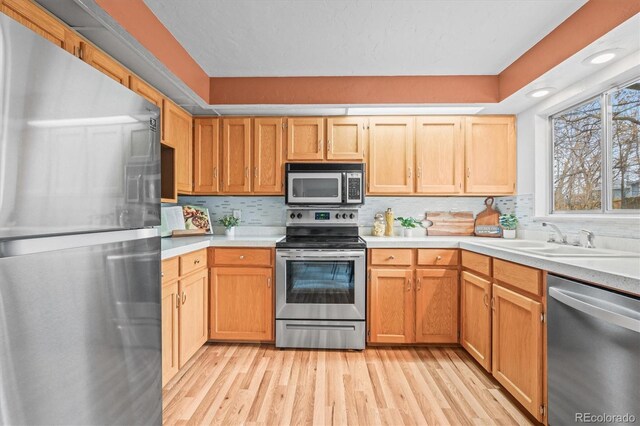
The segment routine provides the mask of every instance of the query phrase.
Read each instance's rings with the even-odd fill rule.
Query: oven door
[[[278,249],[276,257],[276,319],[348,320],[365,320],[365,250],[310,250]]]
[[[338,205],[343,203],[343,174],[339,172],[289,172],[287,175],[287,188],[286,203],[290,205],[312,205],[323,204]]]

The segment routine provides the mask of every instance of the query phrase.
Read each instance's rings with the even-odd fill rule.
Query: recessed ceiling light
[[[536,89],[528,93],[527,96],[533,98],[540,98],[544,97],[548,95],[555,90],[555,88],[549,87],[546,87],[542,88]]]
[[[598,65],[603,64],[610,61],[615,58],[618,54],[620,49],[608,49],[610,50],[605,50],[594,54],[586,58],[583,62],[588,65]]]

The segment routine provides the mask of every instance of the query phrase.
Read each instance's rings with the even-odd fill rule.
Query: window
[[[640,153],[639,144],[640,122],[640,80],[624,87],[612,90],[569,109],[551,116],[553,164],[552,171],[552,213],[620,213],[640,211]]]

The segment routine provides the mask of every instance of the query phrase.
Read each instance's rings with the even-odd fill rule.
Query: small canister
[[[384,236],[385,228],[385,221],[383,212],[379,212],[375,214],[374,219],[372,230],[372,235],[375,236],[379,237]]]

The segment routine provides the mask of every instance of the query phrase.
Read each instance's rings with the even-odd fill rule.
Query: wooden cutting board
[[[427,229],[427,235],[440,236],[473,235],[474,231],[474,221],[472,212],[426,212],[426,220],[433,222]]]
[[[485,198],[485,204],[486,208],[476,216],[474,232],[476,236],[491,237],[501,237],[502,232],[499,223],[500,212],[493,208],[494,198],[492,197]]]

